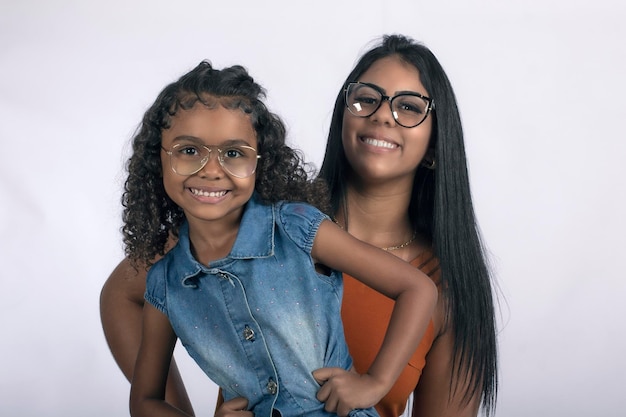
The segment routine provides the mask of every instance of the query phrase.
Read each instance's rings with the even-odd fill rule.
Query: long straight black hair
[[[446,309],[446,324],[454,335],[454,345],[452,379],[458,382],[450,388],[450,393],[465,386],[464,399],[468,401],[479,392],[481,396],[481,404],[486,415],[492,415],[495,410],[498,382],[498,366],[494,301],[491,277],[475,216],[470,191],[462,127],[454,93],[450,82],[438,60],[428,48],[403,35],[384,35],[381,43],[363,55],[345,81],[357,81],[372,64],[383,58],[393,56],[416,68],[420,75],[420,80],[435,103],[435,109],[429,117],[433,117],[433,128],[429,146],[437,164],[434,170],[419,166],[415,176],[409,212],[413,227],[432,242],[433,249],[440,262],[442,298]],[[332,209],[335,213],[346,206],[347,181],[350,168],[342,144],[342,122],[346,107],[342,88],[336,100],[324,159],[319,176],[326,180],[330,189]]]

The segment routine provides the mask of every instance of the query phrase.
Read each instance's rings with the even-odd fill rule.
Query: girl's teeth
[[[396,147],[396,145],[386,141],[368,138],[365,138],[364,141],[365,143],[373,146],[387,148],[392,149]]]
[[[212,192],[204,191],[196,189],[191,189],[191,190],[194,195],[208,197],[220,197],[225,195],[227,191]]]

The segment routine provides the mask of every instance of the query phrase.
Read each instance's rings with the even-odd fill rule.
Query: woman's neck
[[[411,200],[412,186],[397,187],[390,187],[382,184],[378,186],[364,186],[359,184],[349,183],[344,207],[340,207],[336,217],[337,223],[358,239],[381,248],[392,248],[390,252],[406,260],[411,260],[424,250],[423,240],[418,235],[414,241],[415,234],[409,214],[409,205]]]

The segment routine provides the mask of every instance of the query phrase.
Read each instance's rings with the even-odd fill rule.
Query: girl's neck
[[[189,235],[191,251],[196,260],[204,265],[208,265],[213,261],[226,257],[231,251],[237,236],[241,219],[228,221],[224,220],[216,221],[189,220]]]

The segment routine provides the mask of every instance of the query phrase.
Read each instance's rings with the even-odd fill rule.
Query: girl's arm
[[[128,259],[124,259],[115,269],[108,278],[102,289],[100,297],[100,315],[105,336],[115,360],[127,379],[131,381],[141,339],[142,313],[147,272],[144,268],[134,269]],[[168,376],[166,395],[167,402],[193,416],[194,412],[181,377],[174,360],[172,360]]]
[[[437,307],[434,316],[435,326],[442,330],[435,340],[426,358],[426,364],[414,393],[412,417],[477,417],[482,393],[479,388],[474,396],[468,399],[463,397],[468,387],[458,381],[468,381],[464,374],[456,374],[452,377],[454,336],[452,329],[453,323],[449,323],[443,330],[444,316],[444,303],[440,302]]]
[[[142,338],[136,362],[131,385],[130,402],[130,412],[133,417],[188,417],[189,415],[175,407],[165,402],[165,388],[171,360],[177,338],[166,316],[150,304],[145,303],[143,313]]]
[[[325,402],[327,411],[345,415],[352,409],[374,406],[391,388],[417,347],[426,330],[433,313],[437,300],[437,288],[430,278],[410,264],[391,254],[354,238],[330,221],[324,221],[320,226],[314,242],[312,255],[315,260],[327,266],[349,274],[374,289],[395,300],[395,304],[387,331],[381,347],[375,359],[366,374],[347,373],[333,368],[324,368],[314,371],[314,377],[324,384],[318,393],[318,399]]]

